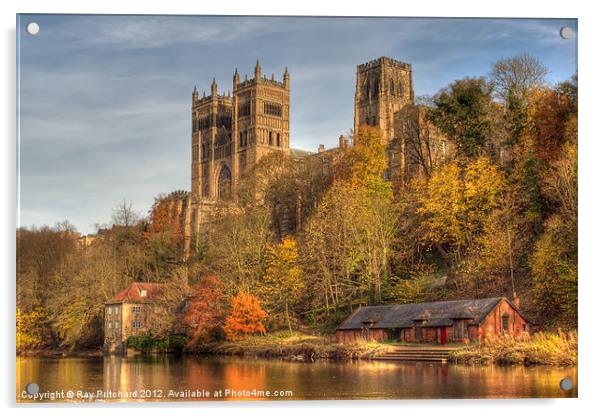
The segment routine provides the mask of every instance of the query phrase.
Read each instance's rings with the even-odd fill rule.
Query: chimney
[[[347,138],[346,138],[342,135],[340,135],[339,140],[339,148],[342,149],[346,149],[348,146],[348,142]]]
[[[514,293],[513,303],[517,309],[520,309],[520,298]]]
[[[318,148],[318,153],[321,153],[325,151],[325,146],[322,144],[320,144]]]

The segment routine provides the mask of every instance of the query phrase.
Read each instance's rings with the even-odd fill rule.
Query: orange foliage
[[[562,149],[565,138],[566,125],[570,115],[570,100],[567,95],[548,88],[541,88],[532,91],[530,99],[532,103],[528,116],[528,134],[532,137],[538,157],[544,160],[549,161],[557,159]]]
[[[201,340],[207,341],[215,331],[221,327],[224,321],[225,315],[225,309],[221,292],[223,284],[217,276],[205,276],[199,284],[193,287],[193,293],[189,304],[183,317],[183,322],[189,329],[189,333],[192,337],[188,347],[196,345]]]
[[[239,339],[247,334],[258,333],[265,334],[266,330],[261,321],[269,315],[261,308],[259,299],[252,295],[242,291],[232,298],[229,315],[226,319],[226,323],[224,327],[225,332],[228,339],[233,340]]]
[[[145,233],[145,237],[150,239],[153,235],[161,234],[165,234],[173,245],[180,246],[183,242],[184,236],[183,228],[181,225],[180,216],[177,207],[179,206],[170,198],[161,197],[156,199],[151,210],[150,221],[147,227],[147,232]]]

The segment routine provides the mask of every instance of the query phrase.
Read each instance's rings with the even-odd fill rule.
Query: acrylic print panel
[[[16,401],[21,402],[60,402],[495,398],[577,397],[577,21],[573,19],[502,19],[48,15],[18,15],[18,175]]]

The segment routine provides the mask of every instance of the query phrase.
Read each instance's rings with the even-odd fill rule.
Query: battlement
[[[186,199],[190,196],[191,192],[190,191],[180,190],[175,190],[177,191],[173,191],[166,196],[166,199]]]
[[[398,67],[407,70],[411,71],[413,65],[388,57],[383,56],[378,58],[357,66],[358,71],[362,71],[383,65],[389,65]]]
[[[259,77],[259,82],[254,78],[248,79],[236,84],[236,89],[244,88],[245,87],[258,84],[259,83],[271,85],[280,88],[286,88],[285,83],[283,82],[278,81],[274,79],[270,79],[264,76],[260,78]]]
[[[220,104],[230,105],[231,107],[232,103],[232,97],[229,91],[227,94],[219,94],[215,96],[211,95],[205,96],[206,95],[203,96],[197,101],[198,105],[204,104],[209,102],[213,100],[218,100]]]

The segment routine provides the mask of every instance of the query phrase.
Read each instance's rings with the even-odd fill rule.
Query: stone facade
[[[126,289],[116,295],[109,301],[105,305],[104,336],[103,351],[108,354],[127,354],[126,341],[130,336],[145,335],[149,334],[159,314],[157,301],[163,293],[164,284],[134,282]]]

